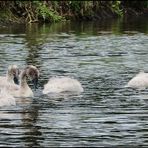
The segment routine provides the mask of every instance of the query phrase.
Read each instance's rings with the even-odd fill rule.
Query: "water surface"
[[[117,20],[97,22],[65,22],[54,24],[43,24],[0,26],[0,74],[5,75],[8,65],[12,64],[16,64],[23,69],[26,65],[31,64],[37,66],[40,72],[39,87],[36,91],[34,89],[35,98],[19,99],[16,106],[0,107],[0,147],[50,147],[71,146],[75,147],[80,146],[84,147],[89,146],[148,146],[148,90],[139,91],[134,89],[124,88],[128,81],[141,70],[148,71],[148,22],[145,18],[140,20]],[[43,86],[51,76],[68,76],[76,78],[81,82],[84,89],[83,93],[79,95],[69,95],[65,94],[54,96],[42,95]]]

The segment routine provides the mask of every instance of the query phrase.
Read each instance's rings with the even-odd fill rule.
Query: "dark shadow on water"
[[[119,33],[123,33],[123,31],[137,31],[145,33],[147,33],[148,25],[148,19],[146,18],[141,18],[143,17],[139,18],[133,18],[126,20],[128,19],[111,19],[107,20],[95,21],[89,22],[91,21],[86,22],[76,21],[61,22],[52,24],[40,24],[36,23],[28,24],[22,24],[7,26],[4,28],[0,28],[0,34],[10,33],[13,34],[22,34],[26,33],[27,35],[28,40],[33,44],[35,45],[36,43],[36,39],[42,38],[43,36],[45,40],[47,36],[58,33],[74,33],[78,35],[85,34],[96,35],[100,32],[105,31],[109,33],[113,33],[114,34]],[[37,40],[38,44],[41,43],[39,40]],[[45,38],[44,36],[45,34]]]
[[[30,105],[29,103],[27,107],[27,105],[23,107],[21,111],[20,112],[22,118],[22,122],[20,126],[25,128],[26,129],[23,133],[21,139],[21,140],[24,144],[24,145],[28,147],[37,147],[35,146],[39,147],[41,146],[39,141],[40,140],[44,140],[44,137],[42,136],[42,132],[40,131],[41,127],[37,125],[38,120],[39,112],[41,105],[40,107],[37,103],[37,101],[33,101],[33,103],[32,101]]]

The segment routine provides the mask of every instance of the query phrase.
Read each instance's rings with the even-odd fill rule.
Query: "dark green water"
[[[58,147],[63,146],[75,147],[79,146],[83,147],[106,146],[104,147],[119,146],[148,146],[148,89],[139,92],[139,91],[123,87],[128,81],[141,70],[148,71],[148,21],[145,19],[124,21],[119,20],[115,21],[87,22],[67,22],[49,25],[51,24],[41,25],[37,24],[1,26],[0,29],[0,75],[5,75],[7,69],[10,64],[16,64],[21,68],[28,64],[32,64],[38,67],[40,73],[39,88],[34,92],[35,98],[20,99],[16,106],[0,107],[0,147]],[[61,75],[74,77],[80,81],[84,88],[84,92],[80,95],[47,96],[42,94],[43,86],[51,76],[63,76]]]

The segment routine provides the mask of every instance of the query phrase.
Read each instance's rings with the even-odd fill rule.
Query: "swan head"
[[[26,76],[30,79],[31,79],[35,89],[37,89],[38,81],[39,76],[39,72],[37,68],[38,67],[36,67],[32,65],[28,65],[25,69],[26,73]]]
[[[8,72],[7,72],[9,77],[11,77],[14,81],[15,84],[19,84],[19,77],[20,71],[17,65],[10,65],[8,68]]]

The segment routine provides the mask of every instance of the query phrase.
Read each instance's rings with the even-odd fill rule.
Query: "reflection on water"
[[[81,146],[148,146],[148,136],[147,132],[148,126],[147,120],[148,116],[148,94],[147,90],[140,91],[124,87],[131,78],[141,70],[148,71],[148,38],[147,34],[148,30],[148,21],[145,19],[133,20],[117,20],[97,22],[65,22],[53,24],[37,24],[6,26],[0,28],[0,74],[5,76],[9,64],[16,64],[22,68],[28,64],[36,65],[39,69],[41,74],[39,82],[39,88],[34,92],[35,97],[26,99],[18,98],[16,106],[4,107],[0,107],[0,146],[7,147],[25,147],[74,146],[72,147]],[[84,88],[84,92],[79,95],[74,94],[44,95],[42,93],[43,86],[51,76],[64,76],[74,77],[79,80]]]

